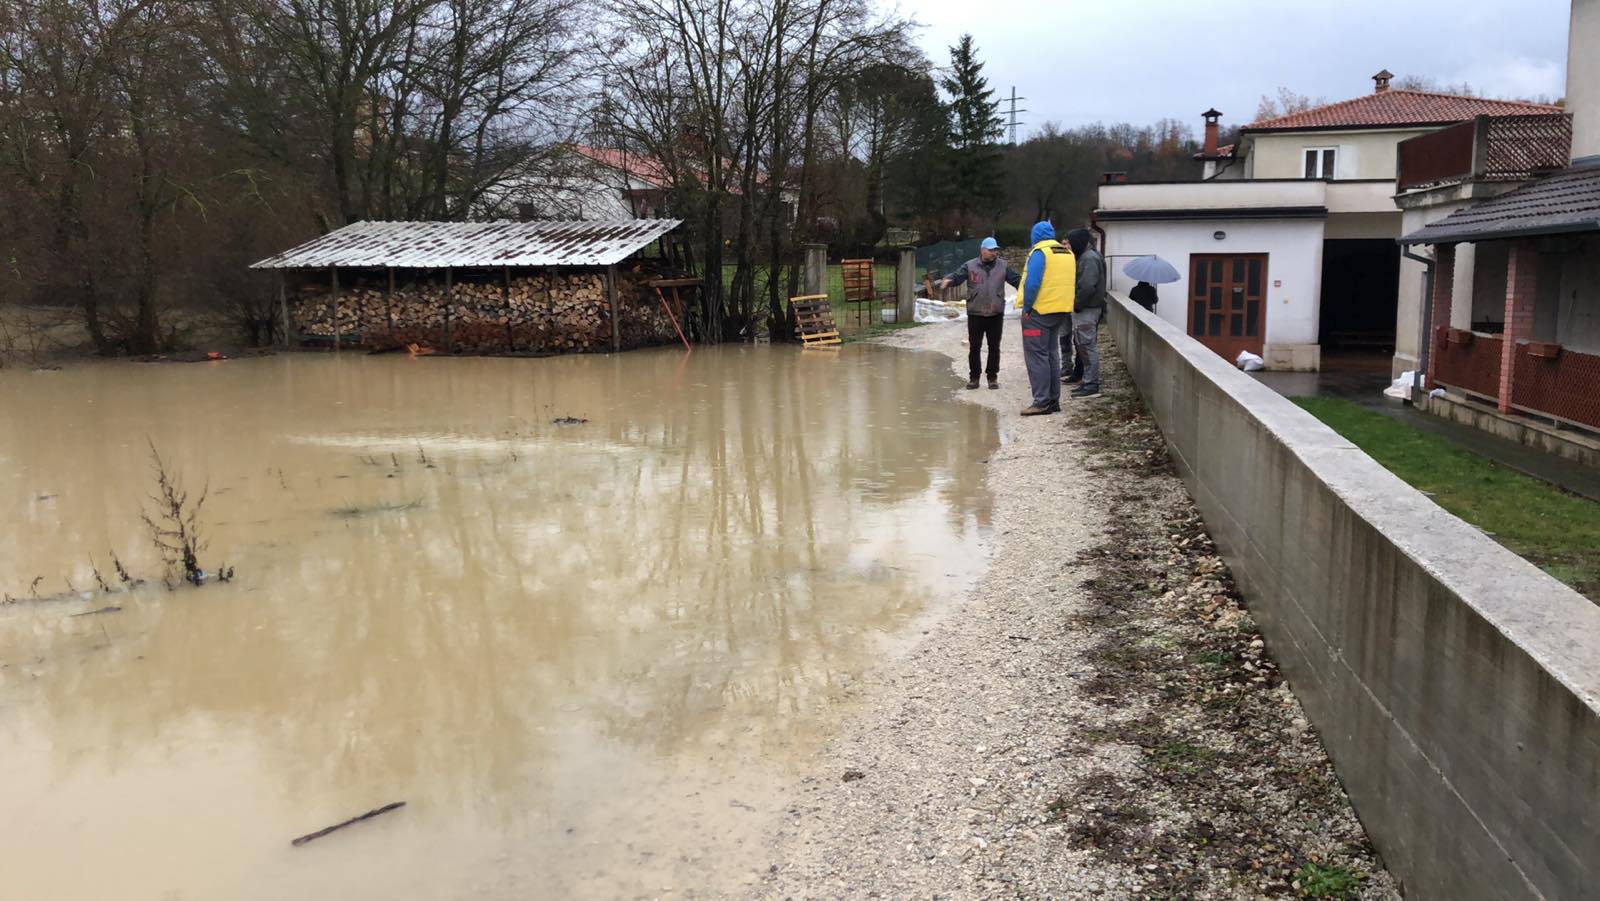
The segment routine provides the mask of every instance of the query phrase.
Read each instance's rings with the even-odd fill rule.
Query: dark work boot
[[[992,390],[998,389],[1000,387],[997,375],[990,375],[988,378],[988,388]]]
[[[980,384],[978,378],[974,376],[970,378],[966,386],[967,390],[974,390],[979,388]]]

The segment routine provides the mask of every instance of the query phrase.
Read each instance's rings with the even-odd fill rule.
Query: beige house
[[[1244,350],[1263,356],[1269,368],[1315,370],[1336,359],[1383,368],[1395,352],[1397,309],[1405,292],[1421,298],[1421,276],[1404,285],[1398,239],[1403,233],[1403,217],[1394,200],[1399,143],[1479,116],[1551,115],[1556,107],[1390,88],[1390,72],[1375,74],[1372,94],[1246,125],[1236,145],[1218,147],[1219,111],[1207,110],[1203,182],[1102,185],[1094,219],[1104,229],[1114,288],[1129,288],[1119,266],[1135,256],[1155,254],[1173,263],[1184,276],[1178,283],[1162,286],[1157,312],[1230,360]]]

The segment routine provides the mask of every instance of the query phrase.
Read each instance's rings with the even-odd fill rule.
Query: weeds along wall
[[[380,348],[417,344],[448,352],[481,353],[556,353],[610,350],[611,316],[603,271],[590,269],[512,270],[508,285],[505,270],[453,270],[448,285],[443,270],[395,270],[392,292],[388,270],[341,269],[337,294],[332,290],[332,274],[326,271],[300,274],[288,297],[292,328],[304,343],[331,343],[337,330],[341,343]],[[628,349],[678,341],[675,329],[648,281],[654,274],[618,269],[616,294],[621,348]]]
[[[1433,503],[1329,428],[1157,316],[1113,294],[1108,324],[1132,378],[1157,421],[1181,474],[1279,663],[1321,735],[1358,815],[1391,870],[1412,899],[1596,897],[1600,866],[1600,608]]]

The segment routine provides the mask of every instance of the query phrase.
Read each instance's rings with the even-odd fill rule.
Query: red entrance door
[[[1267,274],[1267,254],[1223,255],[1194,254],[1191,258],[1189,334],[1233,363],[1241,350],[1262,355],[1266,313],[1265,290]]]

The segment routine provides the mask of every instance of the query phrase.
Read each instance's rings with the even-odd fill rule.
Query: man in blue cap
[[[1020,278],[999,255],[998,243],[992,236],[981,241],[979,255],[940,280],[937,285],[941,290],[959,281],[967,285],[967,318],[969,338],[969,376],[968,389],[978,389],[979,383],[982,341],[988,341],[987,377],[989,389],[998,389],[999,356],[1004,317],[1005,285],[1020,286]]]

